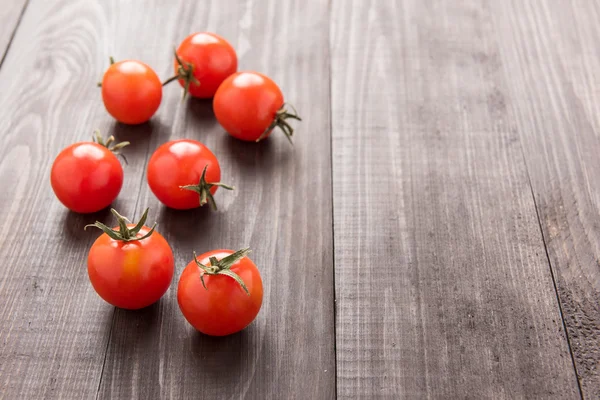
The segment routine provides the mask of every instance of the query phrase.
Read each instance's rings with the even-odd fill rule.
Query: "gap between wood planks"
[[[111,341],[113,335],[113,331],[115,323],[117,308],[113,307],[108,339],[106,345],[98,384],[95,399],[98,400],[99,397],[106,364]],[[138,191],[133,213],[132,220],[136,220],[136,216],[138,212],[139,201],[141,197],[142,193],[142,186],[146,177],[146,169],[149,159],[150,145],[151,141],[149,139],[147,142],[143,172],[140,177],[140,181],[138,187]]]
[[[1,70],[3,64],[10,49],[14,38],[17,31],[20,25],[24,15],[28,7],[30,0],[25,0],[25,2],[17,19],[17,22],[10,35],[9,40],[3,53],[1,58],[0,59],[0,68]]]
[[[335,398],[338,399],[338,368],[337,345],[337,300],[335,271],[336,265],[335,254],[335,214],[334,193],[333,180],[334,182],[333,159],[333,121],[332,98],[333,89],[332,68],[333,40],[332,42],[333,15],[333,0],[328,0],[329,28],[327,31],[328,36],[327,40],[328,46],[327,50],[328,52],[327,57],[329,61],[328,70],[329,85],[328,86],[329,118],[329,124],[328,128],[330,136],[330,174],[331,222],[332,263],[333,273],[332,279],[333,289],[333,335],[334,369],[334,390]]]
[[[577,381],[577,386],[581,400],[584,399],[580,380],[580,376],[578,371],[572,346],[564,315],[561,301],[549,253],[545,235],[544,235],[542,223],[535,194],[533,187],[525,154],[522,143],[520,140],[519,143],[527,177],[528,184],[531,191],[532,199],[540,232],[545,254],[547,260],[558,305],[562,324],[564,330],[568,348]]]

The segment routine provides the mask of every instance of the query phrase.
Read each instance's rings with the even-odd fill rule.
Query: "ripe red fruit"
[[[290,142],[293,134],[293,129],[286,120],[291,119],[301,120],[292,107],[293,112],[288,111],[280,88],[268,77],[256,72],[239,72],[232,75],[223,82],[214,96],[213,107],[216,118],[226,131],[232,136],[245,141],[258,141],[264,139],[270,135],[275,127],[280,127]]]
[[[162,96],[162,85],[155,71],[144,63],[136,60],[126,60],[113,63],[111,58],[111,65],[105,73],[101,84],[102,90],[102,97],[106,110],[118,121],[125,124],[140,124],[149,120],[156,112],[161,102]]]
[[[121,216],[113,208],[112,212],[118,220],[119,226],[112,229],[100,222],[90,225],[102,229],[104,233],[93,243],[88,255],[88,272],[91,283],[98,295],[106,301],[116,307],[132,310],[146,307],[156,302],[162,297],[169,287],[174,273],[174,259],[172,251],[164,237],[154,230],[155,226],[151,228],[144,225],[147,218],[148,208],[137,225],[127,224],[127,219]]]
[[[189,93],[192,97],[203,98],[212,98],[221,83],[237,70],[237,55],[232,46],[223,38],[217,34],[206,32],[199,32],[190,35],[182,41],[175,53],[174,69],[175,76],[166,81],[165,84],[177,79],[184,90],[184,98]]]
[[[58,199],[70,210],[80,213],[89,213],[96,212],[109,206],[120,192],[123,182],[123,169],[115,154],[119,154],[120,150],[130,142],[124,142],[111,146],[115,138],[111,136],[105,143],[100,135],[96,132],[95,142],[82,142],[71,145],[60,152],[56,158],[51,169],[51,186]]]
[[[255,319],[262,305],[263,293],[262,279],[256,266],[247,256],[249,249],[243,249],[236,252],[229,250],[215,250],[205,253],[198,257],[194,253],[194,259],[186,266],[179,280],[177,296],[179,306],[186,320],[196,329],[205,334],[215,336],[222,336],[232,334],[245,328]]]
[[[232,191],[234,188],[220,182],[221,172],[219,163],[215,155],[203,144],[195,140],[185,139],[167,142],[159,147],[151,157],[148,163],[147,176],[148,183],[152,191],[159,200],[168,207],[182,210],[200,207],[208,202],[212,208],[216,210],[216,204],[213,197],[219,186]]]

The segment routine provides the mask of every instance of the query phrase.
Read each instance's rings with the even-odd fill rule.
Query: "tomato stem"
[[[106,148],[110,151],[117,156],[121,156],[127,165],[128,163],[126,158],[121,152],[122,149],[131,143],[128,141],[117,143],[111,146],[112,143],[117,141],[113,135],[108,137],[105,141],[101,134],[98,130],[94,130],[93,140],[94,142]]]
[[[211,208],[215,211],[217,210],[216,203],[210,189],[214,186],[222,187],[228,190],[234,190],[235,188],[231,186],[221,183],[222,182],[210,183],[206,182],[206,178],[205,177],[208,165],[206,165],[203,171],[198,184],[194,185],[190,185],[180,186],[181,189],[193,191],[199,194],[200,206],[202,206],[208,202]]]
[[[265,130],[259,137],[255,142],[258,142],[266,137],[275,127],[279,127],[285,135],[289,142],[293,145],[292,138],[294,131],[293,127],[285,120],[290,119],[294,119],[299,121],[303,121],[298,115],[296,109],[290,104],[284,103],[281,107],[276,113],[273,121]],[[286,107],[290,107],[292,111],[288,111]]]
[[[139,221],[133,228],[129,228],[126,224],[131,222],[125,217],[119,214],[115,209],[111,208],[111,212],[117,220],[119,225],[119,229],[113,229],[98,221],[93,224],[89,224],[84,227],[84,231],[89,227],[95,227],[100,229],[114,240],[127,242],[139,240],[142,240],[151,236],[155,229],[156,223],[153,226],[145,235],[138,237],[137,236],[141,229],[143,228],[148,216],[149,208],[146,209]]]
[[[235,280],[247,294],[249,297],[250,294],[244,282],[239,275],[229,269],[233,266],[233,265],[248,255],[252,251],[248,248],[243,248],[219,260],[215,257],[209,257],[210,265],[208,266],[200,263],[195,252],[193,253],[194,257],[194,260],[200,271],[200,279],[205,290],[208,290],[204,280],[204,275],[225,275]]]
[[[164,86],[176,80],[184,80],[184,88],[182,96],[182,101],[184,100],[189,92],[189,89],[192,83],[196,86],[200,86],[200,81],[195,77],[193,73],[194,69],[194,64],[182,61],[177,52],[174,48],[174,54],[176,61],[178,65],[177,70],[177,74],[174,76],[169,78],[161,84]]]
[[[110,65],[113,65],[115,62],[114,58],[111,55],[109,58]],[[102,83],[101,82],[97,82],[97,87],[102,87]]]
[[[169,78],[162,83],[162,86],[165,86],[170,83],[181,78],[180,77],[179,75],[176,75]]]

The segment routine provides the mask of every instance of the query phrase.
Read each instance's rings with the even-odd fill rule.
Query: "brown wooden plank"
[[[0,2],[0,66],[14,34],[18,26],[28,0],[8,0]]]
[[[337,390],[340,398],[557,398],[579,398],[579,393],[520,145],[519,135],[513,131],[507,110],[510,105],[507,87],[515,84],[503,72],[491,12],[478,1],[375,0],[370,2],[333,0],[332,113],[336,307]]]
[[[598,26],[600,6],[597,2],[548,0],[529,2],[514,1],[493,3],[494,22],[499,34],[502,58],[510,90],[518,135],[522,143],[551,263],[584,397],[591,399],[600,398],[600,233],[600,123],[600,98],[598,90],[600,86],[600,30]]]
[[[99,128],[105,133],[115,133],[134,142],[126,151],[128,158],[123,189],[115,205],[122,213],[133,217],[151,137],[163,135],[168,129],[163,123],[170,110],[162,108],[158,117],[150,124],[131,130],[116,126],[104,110],[96,83],[108,65],[108,55],[118,58],[136,57],[152,65],[164,65],[163,75],[171,72],[163,62],[174,42],[175,27],[180,24],[179,7],[171,1],[148,1],[144,3],[145,13],[139,14],[139,2],[107,2],[31,0],[0,73],[0,131],[3,141],[0,151],[0,182],[4,188],[0,193],[0,258],[4,261],[0,267],[0,396],[7,399],[94,398],[98,389],[114,311],[96,295],[89,283],[86,267],[87,251],[99,233],[93,230],[83,231],[83,226],[96,220],[112,221],[107,211],[85,217],[70,213],[55,199],[49,183],[50,168],[56,154],[69,143],[91,139],[92,129]],[[160,25],[160,30],[147,28]]]
[[[138,210],[150,206],[152,218],[158,217],[158,228],[173,245],[176,261],[176,278],[163,300],[154,307],[135,313],[117,310],[98,398],[168,398],[329,399],[335,396],[333,289],[333,269],[329,116],[328,1],[260,2],[229,0],[208,2],[190,2],[180,11],[181,25],[173,31],[178,41],[194,30],[212,30],[227,38],[238,51],[240,68],[262,71],[272,76],[305,119],[298,127],[294,148],[279,133],[260,144],[239,142],[225,134],[213,117],[211,102],[194,100],[181,104],[179,87],[167,88],[163,105],[172,116],[163,123],[173,127],[151,138],[151,151],[168,139],[193,138],[206,143],[221,161],[223,181],[237,186],[234,193],[219,191],[216,196],[220,209],[215,214],[206,208],[190,212],[176,212],[162,207],[143,182]],[[263,307],[256,321],[246,330],[230,337],[215,339],[196,333],[180,314],[176,299],[176,286],[179,275],[192,256],[193,251],[201,252],[216,248],[238,248],[247,245],[253,249],[252,257],[262,272],[265,290]],[[164,58],[158,65],[167,67],[171,61],[167,51],[161,51]]]

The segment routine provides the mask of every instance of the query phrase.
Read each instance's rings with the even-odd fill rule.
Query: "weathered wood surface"
[[[12,260],[0,269],[2,350],[0,364],[0,392],[7,398],[155,398],[159,396],[176,398],[230,396],[264,398],[296,392],[298,397],[333,398],[335,390],[332,243],[328,93],[327,4],[315,2],[310,14],[320,18],[296,18],[281,28],[274,14],[275,2],[264,9],[245,2],[191,6],[187,1],[178,6],[169,1],[144,2],[145,13],[136,13],[140,2],[98,3],[65,1],[51,4],[33,0],[13,44],[19,51],[11,52],[0,74],[2,91],[0,120],[4,142],[0,178],[8,189],[0,193],[3,209],[1,259]],[[137,313],[116,311],[98,298],[88,282],[85,264],[87,250],[99,232],[83,232],[82,227],[98,218],[110,222],[108,212],[83,217],[68,213],[54,198],[47,181],[52,158],[68,143],[88,139],[93,127],[134,142],[127,150],[126,182],[115,206],[127,215],[139,214],[146,205],[152,206],[152,217],[159,218],[159,229],[173,244],[179,273],[193,252],[218,247],[253,246],[253,257],[264,274],[266,297],[256,324],[240,335],[215,341],[192,331],[178,311],[173,288],[158,305]],[[115,125],[103,109],[95,83],[107,65],[108,56],[138,58],[156,67],[161,76],[171,74],[171,47],[190,32],[200,28],[219,31],[237,45],[243,67],[266,71],[281,83],[288,96],[308,117],[294,149],[280,136],[259,145],[237,143],[219,129],[210,113],[210,103],[190,102],[181,105],[179,88],[168,87],[160,113],[149,125],[132,128]],[[220,212],[175,213],[162,209],[146,189],[144,173],[149,152],[167,139],[187,136],[203,140],[220,156],[226,178],[239,188],[234,194],[219,193]],[[317,75],[316,92],[302,83]],[[307,29],[317,33],[308,41],[301,34]],[[294,46],[279,46],[281,37]],[[19,225],[22,235],[9,234]],[[234,16],[221,10],[238,9]],[[310,151],[315,144],[321,152]],[[161,25],[161,30],[146,28]]]
[[[106,53],[111,33],[111,16],[116,10],[85,1],[57,1],[31,0],[0,71],[0,133],[4,142],[0,149],[0,180],[4,189],[0,192],[2,215],[0,221],[0,305],[0,396],[7,399],[95,398],[110,330],[112,310],[100,301],[90,286],[86,268],[86,251],[99,233],[91,231],[83,232],[83,226],[97,218],[107,218],[108,212],[85,216],[68,213],[55,198],[49,183],[49,170],[56,154],[67,145],[77,141],[89,140],[100,116],[104,117],[95,83],[107,64]],[[128,174],[117,206],[125,213],[132,213],[140,178]],[[133,12],[132,6],[123,6],[122,12]]]
[[[324,0],[286,2],[238,0],[200,2],[166,1],[19,0],[3,2],[0,12],[0,56],[11,47],[0,67],[0,184],[0,260],[0,399],[219,398],[277,399],[382,398],[600,398],[600,330],[599,141],[598,54],[600,6],[595,2],[550,1]],[[155,67],[161,78],[171,75],[171,49],[191,31],[216,31],[237,48],[241,67],[272,75],[303,117],[293,148],[278,134],[256,146],[226,136],[213,117],[210,101],[181,101],[178,85],[166,87],[160,111],[151,123],[132,128],[115,124],[103,109],[96,85],[112,54],[116,59],[137,58]],[[125,185],[114,207],[131,217],[148,208],[175,252],[176,272],[172,287],[158,304],[138,312],[117,311],[99,299],[88,282],[86,253],[99,232],[81,230],[96,219],[112,222],[107,210],[87,217],[69,213],[55,199],[49,184],[49,169],[56,154],[69,143],[88,139],[94,128],[134,143],[126,150]],[[264,277],[265,301],[257,320],[244,332],[217,340],[194,332],[178,311],[175,290],[179,274],[193,253],[219,247],[234,248],[249,245]],[[145,171],[148,157],[164,141],[186,137],[204,141],[222,161],[223,181],[237,186],[236,192],[217,192],[218,211],[175,212],[162,207],[146,186]]]
[[[168,398],[329,399],[335,396],[334,320],[329,102],[328,7],[326,1],[264,2],[215,0],[211,2],[185,2],[178,14],[186,16],[182,25],[165,30],[173,35],[158,52],[165,58],[156,65],[170,69],[169,44],[181,41],[192,29],[215,31],[227,38],[238,51],[240,69],[263,71],[279,83],[287,99],[305,117],[298,130],[293,148],[279,132],[261,144],[240,142],[229,137],[214,119],[211,102],[194,100],[181,104],[179,87],[166,87],[159,124],[149,137],[147,145],[151,152],[166,140],[184,138],[199,139],[215,152],[222,167],[222,181],[236,186],[235,192],[219,191],[215,196],[220,209],[216,214],[206,208],[193,212],[178,212],[163,208],[143,181],[137,211],[149,206],[158,221],[159,230],[175,249],[177,277],[191,259],[193,250],[199,253],[215,248],[239,248],[249,245],[253,250],[251,257],[261,269],[265,291],[263,307],[257,319],[247,330],[227,338],[213,339],[200,335],[185,321],[178,308],[175,290],[170,290],[157,306],[136,314],[117,309],[99,394],[99,398]]]
[[[590,399],[600,399],[600,251],[600,63],[600,29],[598,25],[600,10],[598,2],[569,1],[493,2],[491,14],[497,29],[505,74],[512,103],[510,107],[514,116],[515,132],[522,144],[551,264],[584,397]]]
[[[13,35],[17,28],[24,10],[26,7],[27,0],[4,0],[0,2],[0,67],[5,54],[5,53],[11,42]]]
[[[511,127],[507,87],[512,84],[503,73],[491,11],[478,1],[455,2],[410,0],[365,2],[333,0],[332,112],[337,358],[337,389],[339,398],[578,398],[579,392],[541,234],[518,136]]]

